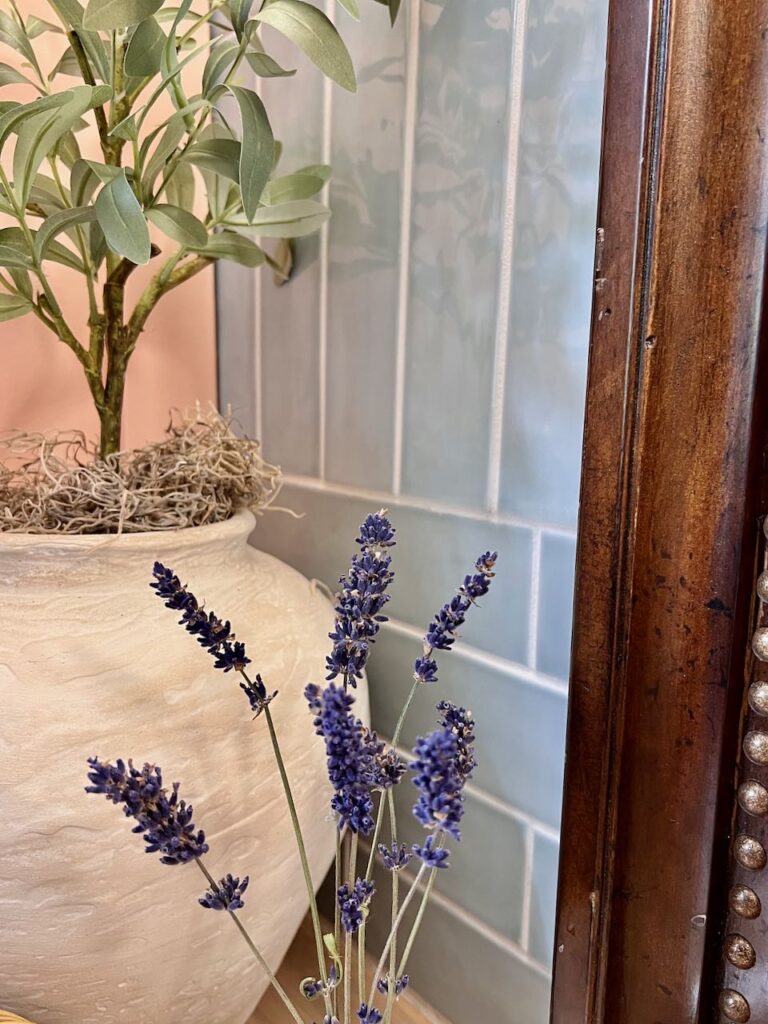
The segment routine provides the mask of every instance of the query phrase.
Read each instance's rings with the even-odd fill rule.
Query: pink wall
[[[171,408],[185,408],[197,401],[216,400],[215,333],[213,271],[208,269],[163,299],[150,318],[130,365],[126,396],[123,446],[132,447],[162,435]],[[73,353],[32,315],[0,324],[0,429],[17,428],[37,430],[80,428],[93,435],[99,425],[81,369]],[[51,280],[72,327],[81,340],[87,338],[87,302],[84,277],[49,262]],[[64,46],[63,37],[47,33],[33,42],[46,72],[55,64]],[[24,17],[34,14],[54,22],[46,0],[21,0],[19,6]],[[35,94],[28,88],[7,87],[0,90],[3,99],[32,100]],[[135,272],[132,293],[149,275],[147,267]],[[57,90],[77,83],[77,79],[61,77],[55,80]],[[154,240],[166,251],[173,243],[159,234]],[[12,64],[14,53],[3,46],[1,59]]]

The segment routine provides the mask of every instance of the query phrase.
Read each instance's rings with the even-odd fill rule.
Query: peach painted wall
[[[133,447],[162,435],[171,408],[185,408],[197,401],[216,401],[216,357],[213,270],[208,269],[163,299],[151,316],[129,367],[124,424],[124,447]],[[0,324],[0,429],[17,428],[40,430],[80,428],[93,435],[99,425],[81,369],[73,353],[31,315]],[[49,262],[51,281],[72,328],[81,340],[86,339],[88,308],[83,277]],[[63,36],[46,34],[33,41],[45,72],[54,66],[64,46]],[[56,20],[45,0],[19,0],[22,16],[36,15],[52,22]],[[3,99],[32,100],[36,94],[25,87],[6,87],[0,90]],[[148,276],[148,267],[136,271],[131,291],[133,296]],[[77,79],[62,77],[55,80],[57,90],[77,83]],[[14,53],[3,46],[1,60],[14,64]],[[166,251],[173,243],[159,234],[154,240]]]

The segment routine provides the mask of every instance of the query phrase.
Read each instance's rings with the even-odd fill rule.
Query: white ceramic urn
[[[319,589],[293,569],[247,544],[255,519],[245,511],[225,523],[166,533],[84,537],[0,535],[0,1006],[42,1024],[244,1024],[268,983],[227,914],[197,905],[206,884],[196,865],[165,866],[148,854],[119,807],[84,791],[88,755],[156,763],[194,809],[195,825],[205,830],[210,848],[204,862],[215,878],[229,872],[251,878],[241,918],[273,968],[280,963],[308,906],[290,823],[263,716],[254,721],[237,675],[213,670],[213,659],[188,635],[148,585],[156,558],[172,568],[206,606],[231,622],[267,687],[280,693],[271,706],[302,823],[316,886],[332,860],[335,838],[329,815],[322,740],[315,736],[302,691],[308,681],[322,682],[333,610]],[[367,719],[367,694],[358,690],[358,714]]]

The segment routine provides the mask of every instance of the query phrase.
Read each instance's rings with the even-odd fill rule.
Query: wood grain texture
[[[764,143],[768,129],[768,64],[765,17],[748,0],[612,0],[596,272],[584,453],[563,829],[552,1017],[553,1024],[689,1024],[714,1018],[712,954],[717,933],[748,628],[748,607],[760,507],[754,482],[759,466],[765,400],[756,385],[765,355],[761,329],[768,194]]]
[[[297,992],[300,981],[309,974],[316,957],[315,945],[310,921],[308,916],[304,921],[278,973],[278,978],[285,989],[291,996]],[[397,1003],[393,1024],[450,1024],[444,1017],[431,1008],[411,990],[406,990]],[[247,1024],[287,1024],[288,1018],[286,1008],[274,991],[270,987]],[[322,1004],[315,1002],[308,1003],[297,997],[296,1004],[306,1024],[313,1024],[322,1018]],[[370,985],[375,963],[369,958],[367,966],[367,978]],[[332,925],[327,922],[324,930],[332,930]]]

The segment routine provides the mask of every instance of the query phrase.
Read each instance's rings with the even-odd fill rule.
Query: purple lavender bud
[[[385,515],[385,509],[376,514],[368,516],[362,525],[357,542],[362,551],[352,558],[349,573],[340,579],[341,589],[337,596],[335,629],[328,635],[333,643],[331,654],[326,659],[327,681],[342,676],[345,686],[356,687],[356,680],[361,678],[370,653],[370,646],[374,641],[382,622],[388,621],[382,611],[390,596],[385,592],[395,575],[390,571],[391,559],[385,554],[386,548],[394,545],[394,531]]]
[[[266,708],[277,695],[278,691],[268,694],[266,688],[260,675],[256,675],[254,680],[250,680],[243,672],[246,682],[239,684],[249,700],[251,710],[255,713],[254,717],[258,717]]]
[[[225,672],[234,670],[242,671],[249,662],[243,643],[237,641],[229,622],[223,622],[212,612],[206,613],[200,606],[196,598],[171,570],[158,561],[153,566],[154,581],[149,584],[164,601],[166,607],[183,612],[179,622],[215,658],[214,667]]]
[[[441,701],[435,706],[441,714],[440,723],[441,727],[448,730],[456,737],[457,745],[457,753],[455,761],[455,767],[459,774],[465,781],[470,778],[477,764],[474,754],[473,745],[475,739],[474,732],[475,724],[470,711],[447,701]]]
[[[163,787],[161,769],[146,763],[140,771],[135,769],[131,760],[118,759],[114,765],[93,757],[88,759],[90,785],[85,788],[87,793],[103,794],[114,804],[123,804],[124,814],[137,820],[132,832],[143,834],[146,853],[161,853],[161,863],[173,865],[189,862],[208,852],[204,831],[196,831],[192,821],[193,807],[178,798],[179,783],[173,783],[170,797]]]
[[[404,844],[398,845],[394,843],[389,847],[383,844],[378,844],[378,850],[385,868],[390,871],[395,871],[400,870],[406,867],[410,860],[411,855],[407,848]]]
[[[458,770],[458,760],[460,755],[458,739],[451,730],[441,727],[425,737],[418,737],[414,750],[414,761],[409,765],[414,773],[413,782],[419,791],[419,796],[413,810],[415,817],[427,828],[446,832],[460,840],[459,824],[464,812],[462,790],[465,780]]]
[[[205,893],[198,901],[204,908],[233,912],[243,907],[245,902],[241,899],[249,884],[249,876],[245,876],[241,882],[238,877],[228,874],[207,889]]]
[[[374,883],[358,878],[352,888],[346,883],[340,887],[337,893],[337,898],[342,926],[346,932],[353,934],[357,932],[367,913],[370,900],[374,892]]]
[[[381,1013],[373,1007],[369,1008],[366,1003],[362,1003],[356,1014],[362,1024],[380,1024],[383,1018]]]
[[[413,853],[421,859],[428,868],[449,868],[448,861],[449,851],[441,847],[434,847],[435,838],[434,834],[430,834],[426,839],[423,846],[413,845]]]
[[[458,631],[465,621],[467,612],[476,599],[487,593],[495,573],[496,553],[486,552],[477,559],[475,564],[476,574],[466,576],[456,595],[438,611],[428,628],[423,641],[423,654],[414,664],[414,680],[419,683],[432,683],[437,681],[437,665],[432,655],[435,650],[450,651],[457,637]]]
[[[403,976],[395,981],[395,996],[397,997],[401,995],[404,990],[409,986],[409,976],[405,973]],[[386,995],[389,990],[389,983],[388,978],[381,978],[377,983],[377,989],[381,994]]]
[[[374,757],[374,765],[373,788],[386,791],[399,784],[407,768],[405,763],[393,748],[379,750]]]
[[[371,774],[371,760],[370,735],[360,720],[350,712],[355,697],[332,683],[322,691],[312,683],[304,689],[310,709],[313,713],[315,730],[325,741],[329,779],[335,791],[330,807],[338,814],[338,826],[341,830],[346,824],[354,832],[367,835],[373,830],[374,824],[372,816],[373,804],[369,790]]]

